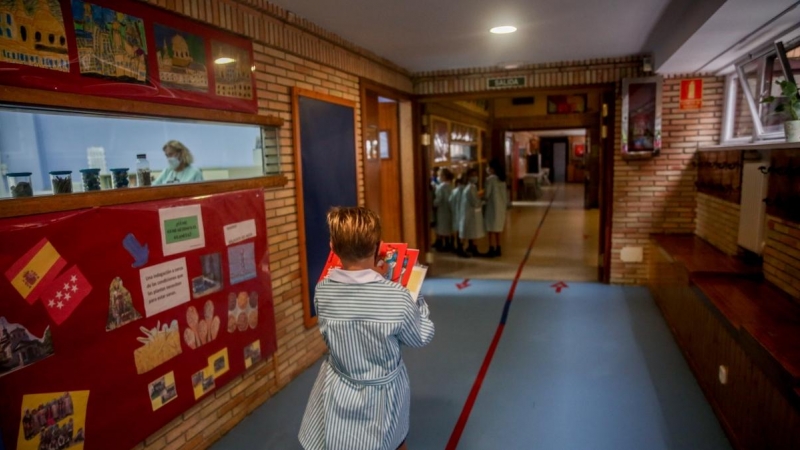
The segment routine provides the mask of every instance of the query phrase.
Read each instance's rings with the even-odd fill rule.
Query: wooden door
[[[385,242],[403,242],[400,169],[398,102],[380,97],[378,93],[370,89],[362,89],[362,120],[365,179],[365,206],[380,215],[383,229],[382,237]]]
[[[380,212],[382,220],[383,238],[386,242],[402,242],[402,214],[400,173],[399,140],[398,103],[394,102],[379,102],[379,126],[378,130],[380,165]]]

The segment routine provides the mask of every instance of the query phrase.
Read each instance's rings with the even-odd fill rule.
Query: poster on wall
[[[224,30],[193,21],[175,13],[134,0],[0,0],[0,85],[65,93],[72,93],[252,113],[258,112],[253,73],[252,41]],[[212,41],[217,55],[212,58]]]
[[[157,53],[159,80],[162,85],[172,88],[203,92],[207,92],[209,87],[208,72],[206,61],[206,44],[203,38],[194,34],[156,23],[154,27],[155,42]]]
[[[216,89],[216,94],[220,96],[247,99],[253,99],[253,84],[252,77],[253,65],[249,50],[214,40],[212,40],[212,57],[214,61],[214,78]]]
[[[578,94],[576,95],[548,95],[547,100],[548,114],[564,114],[583,113],[587,111],[587,98],[586,94]]]
[[[246,370],[274,353],[277,346],[267,246],[263,191],[258,189],[193,198],[166,200],[0,220],[0,272],[18,273],[11,267],[36,268],[36,299],[31,301],[29,289],[20,291],[7,276],[0,277],[0,429],[5,449],[84,449],[132,448],[217,389],[238,378]],[[184,248],[179,255],[164,255],[161,211],[199,212],[203,215],[191,215],[203,223],[204,246]],[[144,266],[134,267],[124,242],[131,234],[151,252]],[[239,260],[233,265],[245,275],[234,282],[228,278],[228,248],[241,247],[246,266]],[[233,224],[248,224],[234,246],[227,245],[225,227]],[[192,236],[191,229],[180,233]],[[202,279],[202,287],[192,281]]]
[[[58,71],[63,72],[69,72],[70,68],[68,51],[70,47],[66,37],[64,20],[59,0],[51,0],[30,2],[6,0],[0,3],[0,37],[0,61]]]
[[[119,81],[143,83],[147,82],[148,72],[147,47],[143,20],[117,11],[81,0],[72,0],[72,13],[79,59],[80,71],[82,75],[95,76]]]

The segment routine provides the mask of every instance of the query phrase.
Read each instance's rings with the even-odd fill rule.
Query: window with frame
[[[726,99],[722,142],[733,142],[784,139],[783,123],[786,119],[785,115],[775,113],[776,107],[787,100],[782,96],[780,87],[777,83],[786,79],[782,63],[774,44],[750,55],[750,57],[737,63],[735,72],[728,76],[726,87]],[[800,78],[800,37],[785,46],[789,69],[797,82]],[[769,96],[775,96],[775,101],[771,103],[762,103],[762,99]]]

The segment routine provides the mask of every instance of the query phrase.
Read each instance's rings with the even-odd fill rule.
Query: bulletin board
[[[316,285],[326,263],[330,250],[330,238],[327,222],[327,214],[330,208],[337,206],[358,206],[356,179],[355,105],[346,104],[340,99],[333,99],[336,103],[327,100],[318,95],[314,97],[299,95],[295,92],[297,100],[296,113],[299,117],[297,159],[301,161],[298,177],[302,186],[301,194],[303,203],[302,214],[304,241],[305,281],[304,309],[306,326],[310,326],[317,317],[313,301]]]
[[[0,220],[0,349],[0,433],[7,448],[21,450],[46,448],[93,449],[131,448],[274,352],[276,343],[263,191],[249,190],[202,197],[159,201]]]
[[[128,0],[42,0],[34,2],[12,1],[0,2],[0,84],[47,90],[252,113],[257,113],[252,42],[248,39],[220,30],[138,1]]]

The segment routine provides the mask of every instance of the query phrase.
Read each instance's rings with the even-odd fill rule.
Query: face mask
[[[177,158],[173,157],[168,157],[167,160],[168,163],[170,168],[174,170],[178,168],[180,164],[180,162]]]
[[[469,181],[473,184],[477,184],[478,182],[478,177],[470,177]]]

